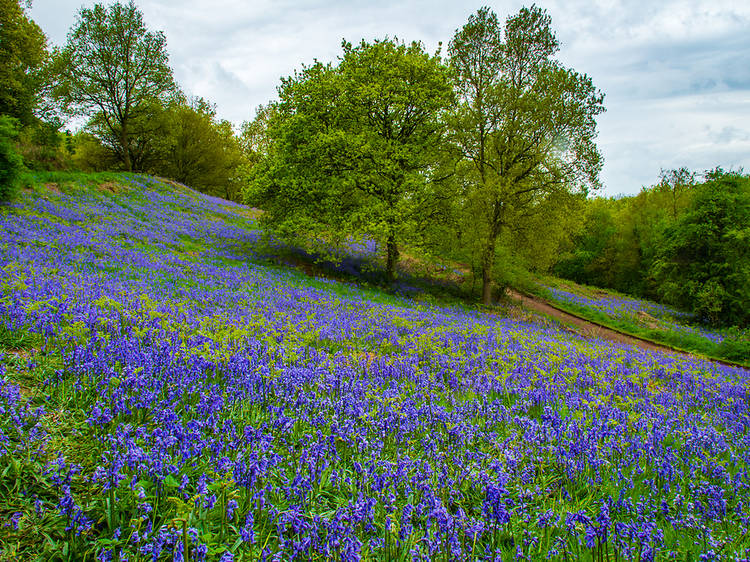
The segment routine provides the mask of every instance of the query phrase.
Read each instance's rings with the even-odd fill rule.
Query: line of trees
[[[215,106],[205,99],[184,94],[174,80],[163,32],[149,30],[134,1],[81,8],[63,47],[51,47],[42,31],[28,16],[20,0],[0,0],[0,160],[4,179],[0,188],[0,200],[8,198],[24,167],[35,169],[78,169],[86,171],[117,170],[154,173],[187,183],[196,188],[234,200],[240,200],[240,172],[257,160],[257,156],[230,122],[218,119]],[[72,121],[84,124],[77,133],[62,132],[63,124]]]
[[[552,217],[563,218],[591,190],[597,188],[601,159],[595,144],[596,116],[604,110],[603,96],[586,76],[567,68],[553,57],[559,48],[548,13],[533,5],[508,18],[503,25],[489,8],[481,8],[452,39],[446,60],[426,52],[421,44],[388,39],[353,46],[345,41],[337,65],[317,62],[281,82],[278,103],[267,125],[267,152],[251,171],[246,200],[264,209],[265,227],[278,235],[298,239],[337,238],[355,235],[376,239],[385,250],[387,276],[392,282],[402,246],[449,254],[481,270],[481,300],[489,305],[501,265],[496,262],[497,253],[541,240],[554,247],[564,230],[546,226]]]
[[[658,183],[631,197],[596,198],[585,201],[580,214],[582,220],[579,232],[564,244],[553,270],[557,275],[591,285],[612,288],[625,293],[665,302],[694,313],[706,323],[717,326],[747,326],[750,322],[750,177],[739,171],[712,170],[702,176],[683,168],[663,172]]]

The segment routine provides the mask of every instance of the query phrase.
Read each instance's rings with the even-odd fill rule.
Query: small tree
[[[545,211],[544,199],[597,187],[601,161],[594,142],[596,134],[595,116],[603,111],[603,95],[595,89],[589,78],[564,67],[552,57],[560,47],[551,28],[551,19],[542,9],[532,6],[507,19],[504,30],[490,8],[481,8],[455,35],[449,46],[450,64],[461,103],[450,119],[453,142],[463,158],[472,164],[474,177],[465,199],[474,209],[475,232],[481,237],[482,302],[490,305],[497,244],[504,229],[520,231],[532,223],[528,217]]]
[[[64,62],[58,96],[71,113],[90,117],[94,120],[92,130],[114,153],[127,171],[134,170],[133,154],[136,149],[132,142],[143,132],[134,129],[137,124],[146,124],[149,107],[155,103],[166,103],[176,90],[167,55],[165,38],[162,32],[150,32],[145,26],[142,15],[132,0],[126,4],[116,3],[107,8],[99,3],[90,9],[82,8],[61,55]]]
[[[246,194],[248,201],[265,209],[263,220],[279,234],[331,237],[355,234],[373,237],[385,247],[387,278],[394,280],[401,245],[419,220],[425,205],[427,175],[436,158],[436,150],[442,134],[441,113],[449,104],[452,94],[446,71],[438,56],[429,56],[419,43],[403,44],[388,39],[370,44],[363,41],[355,47],[345,42],[338,67],[317,63],[281,83],[278,110],[268,129],[270,144],[267,156],[253,168],[251,185]]]

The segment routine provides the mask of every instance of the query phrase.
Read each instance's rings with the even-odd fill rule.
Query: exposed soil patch
[[[22,363],[27,363],[34,358],[34,356],[41,352],[39,349],[31,348],[25,348],[21,349],[7,349],[3,350],[4,355],[13,359],[15,364],[12,368],[20,375],[28,374],[28,368],[22,366]],[[27,385],[20,381],[18,376],[13,378],[13,384],[18,385],[19,393],[25,398],[30,398],[33,393],[32,389]]]
[[[122,189],[121,185],[115,182],[105,182],[98,185],[100,189],[109,191],[113,193],[117,193],[118,192]]]
[[[688,356],[693,355],[675,350],[669,347],[631,336],[622,333],[578,317],[558,309],[546,302],[539,299],[527,296],[512,290],[508,290],[507,295],[514,300],[520,302],[523,306],[540,313],[562,321],[574,327],[574,331],[585,337],[605,339],[619,343],[637,346],[644,349]]]
[[[656,318],[643,311],[639,311],[638,316],[641,322],[651,329],[659,329],[659,324]]]

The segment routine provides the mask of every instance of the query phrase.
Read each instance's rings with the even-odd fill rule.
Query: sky
[[[535,3],[548,11],[561,46],[557,58],[567,66],[588,75],[605,95],[606,112],[598,118],[598,145],[604,157],[602,195],[632,194],[658,182],[660,171],[683,167],[699,172],[717,167],[750,171],[750,2],[739,0],[658,1],[646,0],[539,0]],[[450,0],[328,0],[135,0],[149,29],[164,31],[175,78],[187,94],[201,96],[216,104],[219,116],[237,124],[253,118],[256,107],[275,98],[280,79],[314,60],[333,61],[341,54],[341,41],[395,37],[406,41],[419,40],[433,53],[442,41],[444,53],[454,33],[484,4],[494,10],[502,20],[518,11],[524,3],[515,1],[473,2]],[[86,0],[34,0],[29,14],[55,45],[63,45],[81,7],[95,4]]]

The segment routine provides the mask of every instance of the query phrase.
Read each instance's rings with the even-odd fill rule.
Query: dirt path
[[[689,353],[681,352],[667,346],[658,344],[639,338],[627,335],[617,331],[568,313],[561,310],[540,299],[524,295],[512,290],[508,290],[508,296],[515,301],[519,302],[525,307],[534,311],[564,322],[566,324],[574,327],[574,331],[585,337],[606,339],[614,342],[633,345],[644,349],[695,357]]]

